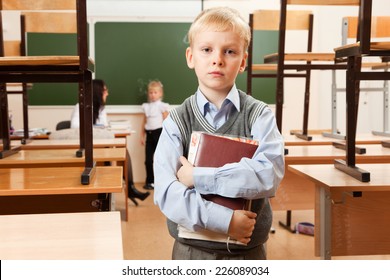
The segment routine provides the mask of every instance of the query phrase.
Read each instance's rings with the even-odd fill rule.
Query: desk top
[[[126,129],[109,129],[115,136],[115,138],[127,138],[125,137],[132,135],[130,134],[135,132],[134,131]],[[46,140],[50,138],[50,134],[38,134],[40,135],[35,135],[30,137],[30,139],[35,140]],[[22,140],[24,136],[14,135],[10,135],[10,140]]]
[[[24,167],[32,165],[48,164],[52,167],[60,165],[76,163],[74,164],[84,164],[85,157],[76,157],[75,151],[70,149],[61,149],[57,150],[51,149],[49,150],[22,150],[16,153],[2,159],[0,159],[0,167],[6,166],[10,168],[13,167]],[[126,148],[109,148],[105,149],[93,149],[93,156],[94,160],[98,162],[111,161],[125,161],[126,157]]]
[[[371,182],[362,182],[335,168],[334,165],[324,164],[319,165],[289,165],[288,169],[292,172],[307,178],[322,187],[329,189],[336,189],[339,191],[353,192],[351,191],[390,191],[390,164],[357,164],[356,166],[371,173]]]
[[[304,145],[302,146],[292,146],[288,147],[289,153],[285,156],[285,160],[287,164],[333,164],[335,159],[346,159],[346,151],[335,147],[331,145]],[[390,148],[386,148],[379,144],[367,144],[362,146],[366,149],[366,154],[356,154],[356,163],[390,163]]]
[[[105,260],[114,259],[118,260],[123,259],[123,253],[122,238],[120,216],[119,212],[89,212],[87,213],[38,214],[20,215],[0,215],[0,223],[1,227],[0,234],[0,259],[17,260],[92,260],[100,259]]]
[[[122,167],[110,166],[96,167],[96,172],[92,180],[89,185],[82,185],[80,180],[84,167],[62,167],[40,168],[6,168],[0,169],[0,196],[35,195],[75,194],[102,193],[107,193],[122,192]]]
[[[314,134],[309,136],[312,136],[312,140],[308,141],[301,139],[294,135],[283,135],[286,146],[315,145],[332,145],[332,143],[337,142],[343,143],[346,141],[342,140],[328,137],[326,137],[321,134]],[[373,135],[374,134],[358,134],[356,138],[356,144],[379,144],[383,141],[390,140],[389,137]]]
[[[32,141],[24,145],[20,145],[20,141],[12,141],[12,146],[20,146],[22,150],[41,149],[39,150],[46,149],[78,149],[80,145],[79,139],[59,140],[52,140],[46,139],[44,140],[40,140]],[[126,147],[126,138],[116,138],[114,139],[94,139],[93,144],[94,148],[120,147]]]

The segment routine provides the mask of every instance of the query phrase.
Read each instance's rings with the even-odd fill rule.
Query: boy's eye
[[[210,52],[212,50],[209,48],[203,48],[202,51],[206,53]]]
[[[229,49],[224,52],[227,54],[233,54],[236,52],[233,50]]]

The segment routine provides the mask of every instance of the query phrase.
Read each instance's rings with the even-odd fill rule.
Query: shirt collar
[[[239,113],[240,109],[240,104],[239,93],[236,87],[236,85],[233,85],[233,86],[229,92],[223,104],[224,105],[226,104],[226,100],[230,101],[234,106]],[[209,103],[210,103],[203,94],[199,88],[198,89],[196,93],[196,100],[198,107],[200,110],[203,116],[206,114],[205,110]]]

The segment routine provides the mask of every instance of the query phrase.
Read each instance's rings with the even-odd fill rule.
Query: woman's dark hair
[[[93,124],[96,124],[96,122],[99,116],[99,112],[104,109],[105,103],[103,99],[103,94],[106,87],[106,85],[104,81],[100,79],[94,79],[93,82]]]

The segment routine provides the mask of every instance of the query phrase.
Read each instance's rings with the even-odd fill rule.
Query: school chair
[[[5,89],[8,94],[21,94],[22,98],[23,125],[23,137],[21,141],[22,144],[25,144],[29,138],[28,113],[28,106],[27,83],[7,83]],[[1,27],[0,32],[0,57],[9,56],[20,56],[25,55],[26,51],[25,46],[25,41],[23,36],[18,40],[10,40],[4,37],[3,33],[3,29]],[[24,27],[24,17],[21,17],[21,27]],[[0,12],[0,20],[2,23],[2,15]],[[23,34],[25,30],[21,29],[21,34]]]
[[[382,86],[368,87],[360,88],[360,91],[369,92],[382,92],[383,96],[383,127],[382,131],[371,131],[375,135],[390,136],[389,129],[389,119],[388,121],[389,114],[388,109],[389,111],[389,88],[388,81],[384,80]],[[336,71],[332,70],[332,100],[331,105],[332,119],[331,132],[322,132],[323,136],[341,139],[345,140],[345,135],[339,134],[337,127],[337,93],[341,92],[345,92],[345,87],[337,87]],[[390,38],[390,16],[376,16],[372,18],[371,38],[375,40],[381,40],[385,38]],[[356,41],[358,25],[358,17],[344,17],[342,20],[342,45],[345,45],[353,40]],[[383,62],[384,59],[376,58],[378,60],[362,61],[362,67],[366,70],[377,70],[388,71],[388,62]]]
[[[77,83],[79,88],[78,95],[80,110],[80,148],[76,156],[82,156],[85,152],[85,168],[81,176],[81,184],[89,184],[95,171],[95,164],[93,160],[92,137],[92,73],[94,69],[94,63],[88,58],[87,13],[87,0],[63,0],[59,1],[45,0],[23,0],[19,1],[9,0],[1,0],[1,11],[18,11],[25,16],[25,32],[71,32],[77,34],[77,55],[33,56],[22,56],[0,57],[0,102],[1,130],[3,142],[3,149],[0,155],[5,156],[17,152],[17,148],[10,147],[8,128],[8,109],[7,96],[5,88],[5,83]]]
[[[60,130],[67,129],[71,128],[71,121],[69,120],[64,120],[66,121],[61,121],[57,123],[56,128],[56,130]]]
[[[312,52],[313,22],[313,15],[311,11],[292,10],[287,12],[286,19],[286,23],[283,24],[284,27],[282,31],[279,20],[281,14],[279,10],[258,10],[250,14],[249,23],[251,31],[251,35],[252,39],[248,47],[247,86],[247,93],[252,96],[252,80],[255,78],[276,78],[280,77],[297,78],[303,78],[305,81],[305,95],[310,91],[310,70],[304,70],[300,71],[302,65],[290,64],[284,63],[284,59],[286,52],[285,32],[303,32],[306,42],[302,44],[302,52]],[[281,59],[272,63],[255,63],[254,61],[259,50],[255,49],[253,44],[257,31],[272,31],[279,32],[278,39],[278,54]],[[281,131],[281,111],[278,111],[277,121],[279,130]],[[277,103],[283,103],[282,96],[277,95]]]
[[[356,43],[346,45],[335,49],[336,61],[342,62],[347,61],[346,82],[346,125],[346,160],[335,160],[335,167],[346,173],[354,178],[363,182],[370,182],[370,173],[356,166],[356,158],[355,154],[357,119],[360,90],[360,81],[365,80],[390,80],[390,73],[385,71],[381,72],[366,71],[362,71],[362,59],[370,57],[390,57],[390,41],[373,41],[371,35],[371,31],[374,27],[372,12],[373,0],[362,0],[359,7],[358,24],[358,34]]]
[[[346,65],[334,63],[334,52],[324,53],[320,53],[313,50],[309,52],[294,52],[288,53],[283,50],[286,38],[287,6],[297,5],[318,6],[358,6],[360,0],[281,0],[279,26],[279,46],[278,53],[267,55],[263,58],[265,63],[277,63],[278,67],[277,72],[276,97],[276,119],[280,131],[282,131],[283,105],[284,95],[284,78],[286,78],[285,69],[297,69],[299,72],[317,70],[346,70]],[[310,141],[312,137],[308,135],[309,106],[310,100],[310,88],[305,88],[303,111],[303,123],[301,132],[293,132],[296,136],[302,139]],[[312,34],[314,39],[316,34]]]

